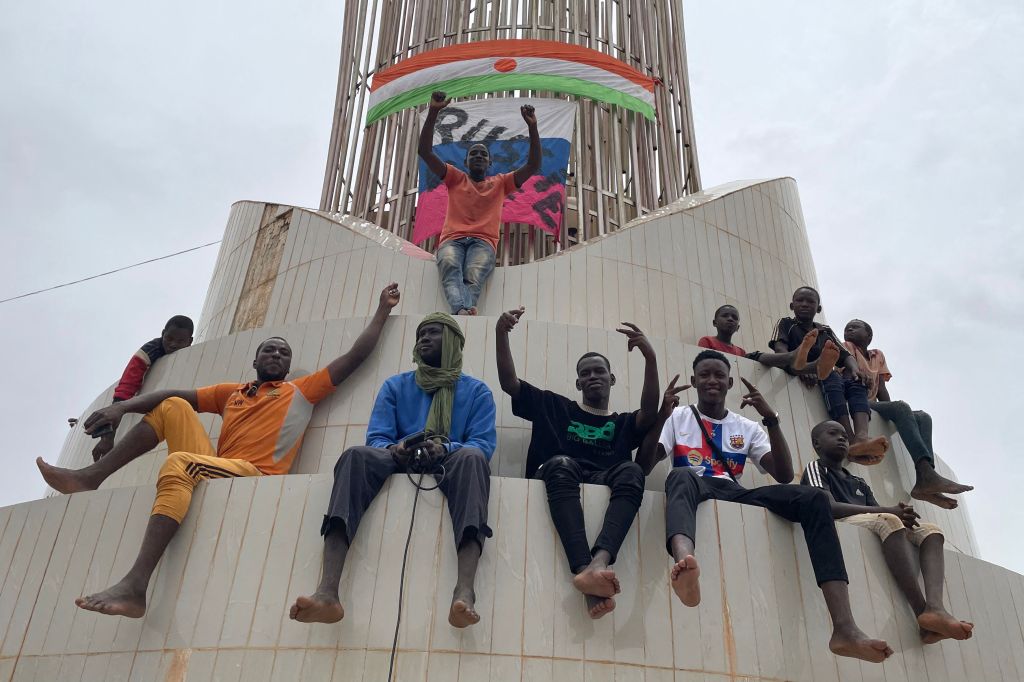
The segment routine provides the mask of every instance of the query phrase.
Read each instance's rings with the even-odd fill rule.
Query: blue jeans
[[[487,241],[474,237],[464,237],[446,241],[437,250],[435,255],[444,293],[453,314],[474,307],[479,297],[482,286],[494,269],[496,253]]]
[[[857,413],[870,413],[867,398],[867,388],[861,383],[845,377],[837,371],[833,371],[827,378],[820,383],[825,403],[830,419],[838,420],[845,416]]]

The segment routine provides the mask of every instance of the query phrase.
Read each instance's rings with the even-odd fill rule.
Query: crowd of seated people
[[[880,537],[885,561],[918,621],[922,644],[971,637],[974,625],[950,615],[943,603],[943,532],[923,522],[910,504],[880,505],[865,480],[848,471],[844,463],[877,464],[890,448],[887,439],[867,435],[871,411],[894,422],[918,473],[911,497],[946,508],[957,506],[951,495],[971,490],[936,473],[929,416],[891,398],[886,385],[892,375],[867,323],[851,319],[841,342],[829,327],[814,320],[822,306],[817,290],[803,285],[792,294],[791,316],[780,319],[765,351],[748,353],[732,342],[741,325],[739,310],[730,304],[719,307],[691,367],[668,369],[691,372],[686,385],[677,372],[662,392],[655,349],[641,328],[626,322],[617,330],[645,362],[640,404],[626,413],[608,408],[617,377],[607,356],[583,348],[575,366],[577,396],[564,396],[518,377],[511,348],[513,332],[526,312],[523,307],[500,313],[494,331],[499,388],[510,396],[513,414],[532,423],[525,474],[544,483],[551,520],[587,616],[598,620],[613,611],[622,586],[614,568],[620,548],[641,506],[646,476],[667,459],[665,522],[666,577],[680,603],[691,608],[701,603],[700,566],[696,544],[697,508],[707,500],[757,506],[801,526],[813,571],[833,626],[829,647],[834,654],[880,663],[893,653],[887,642],[863,632],[853,618],[848,575],[835,520],[866,528]],[[75,471],[36,461],[47,484],[63,494],[95,489],[115,471],[165,442],[169,453],[156,479],[157,494],[136,561],[125,577],[108,589],[75,600],[80,608],[106,615],[143,617],[152,573],[189,510],[193,490],[204,479],[287,474],[316,404],[330,395],[373,352],[401,295],[396,282],[381,290],[375,314],[350,349],[313,374],[289,380],[293,349],[283,337],[266,338],[255,350],[253,381],[137,394],[146,368],[159,357],[191,343],[192,322],[176,317],[133,360],[130,385],[120,385],[113,404],[93,412],[84,422],[86,432],[99,438],[93,464]],[[292,604],[287,617],[303,623],[333,623],[346,616],[338,587],[362,518],[390,475],[418,471],[429,461],[450,513],[458,568],[448,618],[452,627],[465,628],[479,622],[474,576],[488,537],[489,462],[497,447],[494,395],[484,382],[462,372],[465,335],[453,316],[440,312],[425,315],[416,328],[412,358],[417,369],[385,379],[370,410],[365,444],[345,449],[335,465],[333,490],[319,529],[324,544],[320,584]],[[487,177],[487,146],[469,146],[465,173],[432,157],[428,144],[437,114],[449,100],[436,92],[421,137],[421,155],[450,188],[449,201],[464,204],[449,213],[437,259],[452,314],[475,314],[480,287],[493,266],[497,226],[478,222],[497,220],[494,207],[536,170],[532,147],[528,164],[508,177]],[[797,485],[792,452],[776,408],[744,377],[739,411],[726,408],[727,397],[736,384],[730,353],[781,369],[820,391],[830,419],[795,437],[809,441],[820,458],[806,466]],[[588,538],[580,496],[582,484],[606,486],[611,494],[597,538]],[[196,412],[220,414],[224,421],[214,448]],[[748,463],[778,483],[748,488],[740,483]],[[115,441],[114,430],[126,413],[144,414],[143,420]],[[533,111],[523,109],[533,143],[538,136]],[[697,402],[681,405],[681,392],[693,388]]]

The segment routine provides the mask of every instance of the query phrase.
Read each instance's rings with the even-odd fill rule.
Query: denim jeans
[[[870,413],[867,398],[867,388],[861,383],[845,377],[837,371],[833,371],[826,379],[820,382],[822,392],[829,417],[833,420],[838,420],[850,414],[861,413]]]
[[[913,410],[905,401],[879,401],[870,403],[870,407],[881,416],[894,424],[915,464],[921,460],[927,460],[934,468],[934,454],[932,450],[932,419],[926,412]]]
[[[474,237],[464,237],[446,241],[437,250],[435,255],[444,293],[453,314],[475,306],[479,297],[481,288],[494,269],[496,253],[487,241]]]

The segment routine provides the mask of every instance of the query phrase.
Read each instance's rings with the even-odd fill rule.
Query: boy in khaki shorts
[[[972,637],[973,623],[958,620],[946,611],[943,602],[944,563],[943,548],[944,538],[940,528],[933,524],[918,522],[919,516],[910,505],[900,503],[890,508],[879,505],[866,481],[850,473],[843,465],[848,456],[849,446],[846,429],[836,421],[826,421],[815,426],[811,433],[812,443],[819,458],[806,466],[800,484],[822,489],[830,496],[833,518],[870,530],[880,538],[886,563],[898,586],[916,615],[923,644],[931,644],[948,638],[963,640]],[[914,558],[916,552],[925,589],[922,593]]]

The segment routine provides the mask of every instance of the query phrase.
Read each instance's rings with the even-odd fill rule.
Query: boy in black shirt
[[[814,288],[804,285],[794,292],[790,306],[794,317],[779,319],[769,345],[774,353],[753,353],[747,356],[766,365],[783,369],[798,376],[809,387],[819,383],[829,417],[845,426],[850,442],[850,459],[862,465],[877,464],[884,457],[889,445],[885,437],[870,438],[868,434],[869,410],[866,385],[856,361],[829,327],[814,321],[815,315],[821,312],[820,296]]]
[[[576,386],[583,398],[581,403],[535,387],[517,377],[508,336],[526,309],[521,308],[503,313],[496,324],[497,366],[501,387],[512,399],[513,414],[534,422],[525,475],[545,482],[552,519],[562,542],[577,589],[585,595],[589,616],[596,620],[615,609],[614,595],[621,590],[611,566],[642,501],[645,475],[631,455],[657,416],[659,392],[657,361],[652,345],[640,329],[629,323],[617,330],[628,337],[628,351],[639,348],[646,362],[640,410],[630,413],[613,413],[608,411],[609,393],[615,382],[608,359],[599,353],[587,352],[578,361]],[[592,548],[588,543],[580,497],[580,483],[607,485],[612,493],[601,532]]]
[[[852,474],[842,466],[849,449],[845,428],[832,420],[816,425],[811,433],[812,444],[819,459],[807,465],[800,483],[822,489],[830,496],[833,518],[870,530],[880,537],[887,566],[917,617],[923,644],[931,644],[947,638],[962,640],[972,636],[973,624],[958,620],[946,611],[942,597],[944,576],[943,536],[940,528],[932,524],[918,522],[919,516],[910,505],[900,503],[892,508],[879,505],[866,481]],[[918,555],[925,590],[922,595],[914,553]]]

